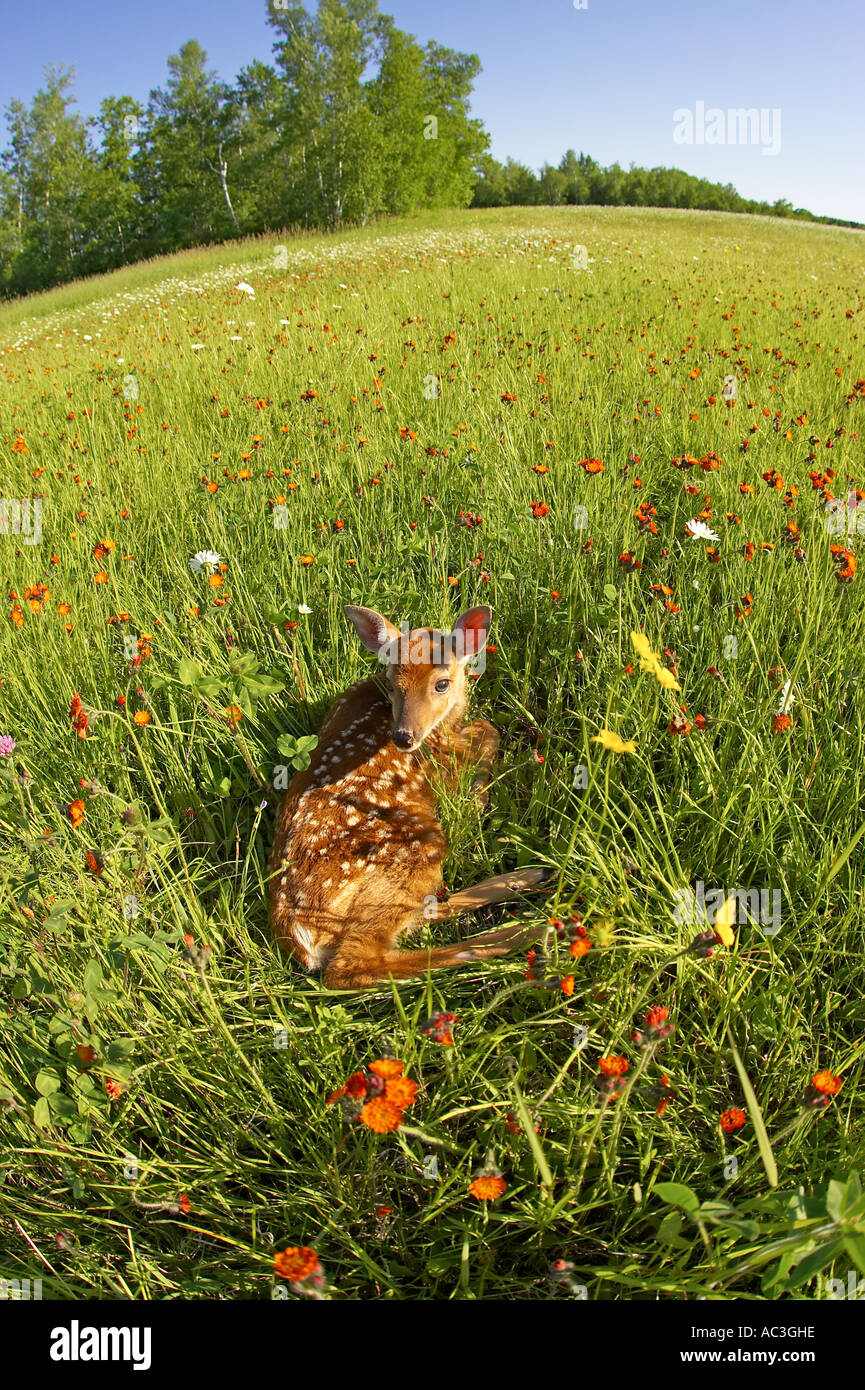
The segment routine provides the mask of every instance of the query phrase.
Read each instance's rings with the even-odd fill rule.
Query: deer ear
[[[359,606],[347,605],[345,609],[346,614],[353,625],[364,647],[382,657],[384,648],[395,639],[399,639],[400,633],[384,616],[374,610]]]
[[[458,660],[464,661],[477,654],[484,647],[492,619],[492,609],[488,606],[479,606],[466,611],[457,620],[454,626],[454,634],[456,638],[456,654]]]

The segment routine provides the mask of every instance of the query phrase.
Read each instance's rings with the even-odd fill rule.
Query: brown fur
[[[400,634],[379,613],[358,607],[346,611],[367,648],[388,657],[387,676],[359,681],[338,700],[326,717],[310,767],[294,777],[279,808],[270,867],[270,919],[276,942],[310,969],[323,968],[325,984],[335,988],[368,988],[391,976],[398,979],[424,974],[427,970],[505,954],[526,937],[526,928],[512,927],[437,949],[405,952],[394,949],[401,933],[419,928],[425,918],[445,918],[486,903],[503,901],[539,884],[545,876],[539,869],[498,876],[439,905],[436,896],[447,846],[439,822],[430,778],[437,775],[452,788],[466,767],[477,767],[473,791],[482,806],[500,735],[482,718],[464,726],[467,659],[485,643],[492,612],[487,608],[470,609],[455,625],[456,650],[433,628]],[[447,680],[446,692],[434,687]]]

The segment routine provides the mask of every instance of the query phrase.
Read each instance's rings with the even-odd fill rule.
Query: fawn
[[[456,785],[464,768],[478,767],[472,787],[479,806],[485,805],[491,766],[500,741],[498,732],[483,718],[464,725],[467,662],[485,646],[493,612],[487,606],[468,609],[448,635],[430,628],[399,631],[379,613],[364,607],[346,606],[346,613],[364,646],[387,665],[386,677],[363,679],[343,694],[327,715],[310,766],[294,776],[279,807],[269,871],[271,923],[276,942],[310,969],[323,969],[323,982],[331,988],[370,988],[392,976],[397,979],[504,954],[527,937],[526,926],[513,926],[429,950],[397,951],[397,937],[431,919],[441,919],[514,897],[546,880],[547,870],[529,870],[499,875],[439,903],[437,897],[447,845],[437,815],[426,750],[440,765],[438,771],[448,789]]]

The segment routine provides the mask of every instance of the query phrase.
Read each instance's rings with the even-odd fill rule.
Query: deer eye
[[[435,683],[435,692],[440,694],[444,693],[448,690],[450,683],[449,679],[441,679]]]

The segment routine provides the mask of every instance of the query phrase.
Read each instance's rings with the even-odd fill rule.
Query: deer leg
[[[458,892],[445,901],[436,904],[436,911],[432,920],[445,920],[465,912],[474,911],[484,906],[511,900],[526,892],[539,888],[552,877],[553,870],[546,868],[515,871],[495,876],[472,887]]]
[[[480,810],[486,806],[492,767],[501,739],[498,730],[486,720],[478,719],[466,727],[464,733],[469,743],[471,761],[480,761],[472,783],[472,791]]]

